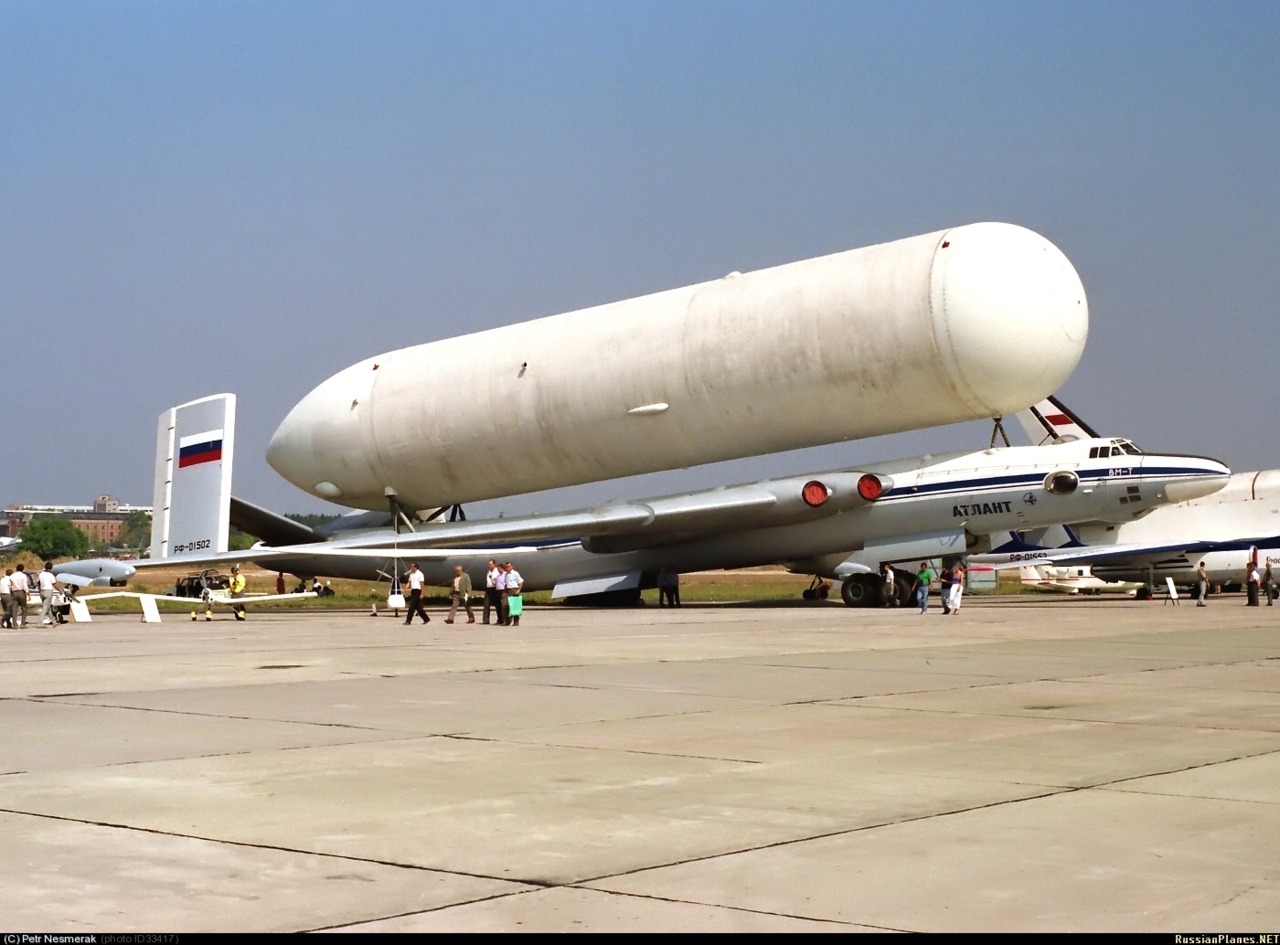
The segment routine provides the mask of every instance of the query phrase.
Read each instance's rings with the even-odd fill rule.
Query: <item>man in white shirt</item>
[[[423,624],[431,622],[422,602],[422,593],[425,586],[425,576],[419,569],[418,564],[414,561],[410,566],[406,579],[410,589],[410,595],[408,603],[408,614],[404,625],[411,625],[415,615],[421,616]]]
[[[7,629],[11,627],[9,612],[11,597],[11,577],[14,569],[5,569],[4,577],[0,577],[0,628]]]
[[[501,618],[501,592],[497,589],[496,580],[501,571],[494,559],[489,559],[486,575],[485,596],[482,617],[483,624],[490,624],[490,614],[492,610],[500,622]]]
[[[12,629],[25,629],[27,598],[30,586],[23,564],[19,563],[10,579],[10,600],[9,611],[10,625]]]
[[[497,621],[499,625],[509,625],[510,621],[508,610],[508,604],[505,591],[506,585],[506,573],[502,567],[495,564],[496,570],[494,581],[494,587],[498,597],[498,606]]]
[[[507,562],[504,569],[504,602],[508,617],[507,623],[518,627],[523,609],[522,593],[523,579],[519,572],[514,569],[513,563]]]
[[[51,561],[44,561],[44,567],[37,576],[36,583],[41,601],[41,626],[54,625],[53,600],[55,591],[60,589],[60,585],[53,574]]]

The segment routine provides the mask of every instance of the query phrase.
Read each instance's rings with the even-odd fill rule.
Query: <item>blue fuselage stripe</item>
[[[884,494],[880,501],[893,498],[901,499],[922,496],[936,497],[969,495],[1003,489],[1042,487],[1045,479],[1045,473],[1035,472],[936,482],[917,485],[896,486]],[[1084,484],[1141,482],[1153,478],[1196,478],[1216,474],[1196,467],[1165,467],[1154,469],[1138,467],[1123,473],[1116,472],[1116,466],[1103,469],[1081,470],[1063,470],[1074,472]]]

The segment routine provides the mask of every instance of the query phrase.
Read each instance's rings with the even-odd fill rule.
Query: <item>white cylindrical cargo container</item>
[[[1006,414],[1056,392],[1082,355],[1087,332],[1087,304],[1079,277],[1062,252],[1038,234],[1010,224],[979,223],[394,351],[359,363],[323,382],[292,410],[269,444],[268,461],[281,475],[309,493],[358,508],[385,508],[388,493],[409,508],[427,508]]]

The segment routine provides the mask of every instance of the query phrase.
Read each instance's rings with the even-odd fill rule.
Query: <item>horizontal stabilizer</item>
[[[323,541],[324,536],[306,525],[231,495],[230,504],[230,524],[238,530],[253,536],[270,545],[281,546]]]
[[[1151,558],[1172,554],[1185,553],[1192,554],[1211,551],[1251,547],[1248,540],[1237,542],[1192,541],[1152,543],[1121,543],[1108,545],[1047,548],[1029,552],[1025,555],[1014,553],[1007,555],[1013,560],[994,560],[1005,556],[995,553],[973,556],[970,562],[987,565],[996,570],[1025,566],[1029,563],[1040,565],[1062,564],[1071,562],[1088,564],[1119,559]],[[1028,555],[1034,555],[1034,561],[1029,561]]]

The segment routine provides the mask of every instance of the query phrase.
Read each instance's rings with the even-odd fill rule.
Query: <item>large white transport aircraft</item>
[[[309,493],[356,508],[418,512],[484,499],[1008,413],[1051,392],[1070,375],[1083,351],[1089,322],[1081,280],[1065,256],[1044,238],[1019,226],[978,223],[650,295],[386,353],[360,362],[321,384],[289,412],[269,444],[268,459],[281,475]],[[73,563],[78,583],[118,583],[130,577],[132,565],[97,560]],[[166,551],[214,540],[221,526],[184,538],[180,521]],[[295,542],[311,537],[276,519]]]
[[[268,462],[288,480],[316,496],[354,507],[408,516],[461,503],[985,417],[998,417],[1048,394],[1071,374],[1084,349],[1089,321],[1082,283],[1067,258],[1051,242],[1024,228],[1002,223],[977,223],[369,357],[325,381],[291,410],[269,443]],[[195,536],[179,520],[166,548],[205,553],[222,522]],[[602,532],[599,520],[625,514],[618,507],[590,513],[579,532],[614,541],[619,522]],[[737,515],[731,502],[707,501],[713,518]],[[765,515],[762,525],[788,525],[788,513]],[[694,527],[707,517],[686,509],[682,525]],[[779,496],[740,500],[789,507]],[[672,497],[666,507],[688,506],[693,497]],[[846,498],[822,504],[831,515]]]
[[[410,560],[418,562],[432,584],[447,585],[458,563],[479,582],[490,558],[514,561],[529,590],[552,588],[557,598],[652,587],[659,567],[685,571],[741,567],[803,559],[843,580],[846,603],[867,603],[878,588],[871,573],[880,561],[964,554],[979,534],[1085,518],[1125,522],[1158,505],[1212,492],[1228,479],[1227,467],[1206,458],[1145,455],[1122,467],[1088,458],[1091,449],[1110,440],[1039,447],[1005,447],[942,456],[914,458],[557,513],[487,520],[415,521],[402,517],[400,531],[389,527],[388,513],[363,513],[340,520],[338,529],[324,534],[229,496],[235,397],[225,394],[182,405],[160,416],[152,560],[139,567],[163,563],[220,564],[251,560],[266,568],[299,575],[374,579],[402,573]],[[271,542],[244,552],[224,553],[228,521]],[[817,565],[823,555],[831,556],[828,568]]]

